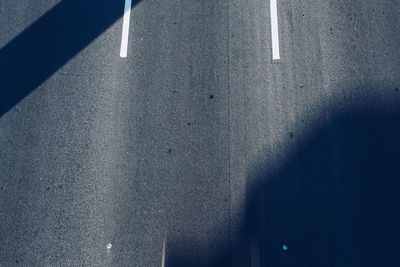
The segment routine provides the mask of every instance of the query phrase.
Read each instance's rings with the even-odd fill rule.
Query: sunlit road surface
[[[376,250],[370,238],[362,243],[358,232],[374,225],[361,215],[351,224],[342,211],[364,201],[373,209],[370,196],[359,183],[342,185],[340,180],[312,183],[293,182],[281,184],[273,177],[281,177],[287,163],[305,160],[299,153],[322,128],[332,140],[331,145],[309,153],[302,169],[306,174],[313,162],[325,159],[336,159],[322,164],[321,174],[342,176],[344,160],[338,155],[340,135],[333,134],[335,117],[372,112],[400,112],[400,1],[346,1],[232,0],[118,1],[82,1],[84,10],[74,10],[81,5],[74,1],[2,0],[0,6],[0,103],[3,107],[0,122],[0,266],[365,266],[391,266],[391,253],[396,250],[397,233],[393,233],[386,251]],[[384,208],[376,229],[389,229],[398,222],[386,220]],[[321,183],[342,192],[331,199],[330,193],[316,194]],[[301,207],[294,202],[293,192],[311,200]],[[269,201],[270,196],[257,190],[270,184],[268,191],[279,201]],[[389,196],[381,187],[371,199]],[[285,213],[309,215],[298,221]],[[97,33],[87,39],[83,30]],[[317,230],[305,233],[314,223]],[[126,1],[132,8],[128,17]],[[379,114],[380,122],[389,118]],[[389,173],[383,170],[380,179]],[[345,243],[346,252],[339,248]],[[385,134],[376,136],[382,141]]]

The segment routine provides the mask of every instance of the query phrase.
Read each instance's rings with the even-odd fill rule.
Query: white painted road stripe
[[[130,15],[131,9],[131,4],[132,6],[131,0],[125,0],[125,4],[123,20],[122,36],[120,52],[120,57],[127,57],[128,42],[129,30]]]
[[[279,45],[279,41],[278,22],[277,1],[278,0],[270,0],[271,23],[272,45],[272,56],[273,60],[281,59],[280,58]]]
[[[166,239],[165,237],[163,241],[162,254],[162,260],[161,267],[165,267],[165,261],[166,245]]]

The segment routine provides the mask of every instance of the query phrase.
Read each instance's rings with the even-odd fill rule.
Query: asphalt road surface
[[[273,1],[265,0],[134,0],[129,18],[129,38],[126,57],[120,57],[125,0],[0,0],[0,266],[160,266],[164,267],[215,266],[399,266],[398,253],[400,246],[400,154],[400,2],[395,0],[310,1],[277,0],[278,37],[270,31],[274,23]],[[279,60],[271,45],[279,39]]]

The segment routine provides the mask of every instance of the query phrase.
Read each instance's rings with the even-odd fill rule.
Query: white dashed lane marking
[[[166,245],[166,238],[164,238],[163,243],[162,252],[162,256],[161,267],[165,267],[165,261]]]
[[[277,4],[277,0],[270,0],[271,25],[272,45],[272,60],[276,60],[280,59],[279,42],[278,20]]]
[[[125,58],[123,57],[127,57],[128,40],[129,34],[129,29],[130,17],[132,2],[131,0],[125,0],[124,14],[123,19],[122,36],[120,52],[120,57]]]

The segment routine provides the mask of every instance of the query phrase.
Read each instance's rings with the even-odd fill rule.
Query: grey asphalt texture
[[[272,61],[269,0],[198,1],[194,0],[144,0],[134,3],[131,14],[128,53],[127,59],[119,56],[124,1],[81,1],[84,10],[76,10],[79,1],[1,0],[0,5],[0,117],[0,266],[161,266],[163,240],[166,240],[166,267],[179,266],[396,266],[395,255],[400,247],[399,220],[400,201],[395,192],[400,187],[399,140],[400,129],[400,2],[395,0],[311,1],[278,0],[278,12],[281,61]]]

